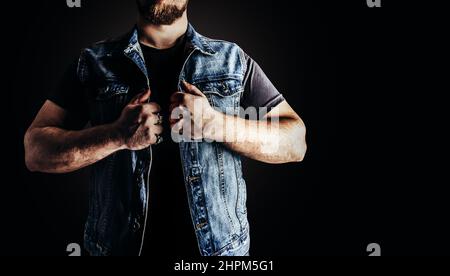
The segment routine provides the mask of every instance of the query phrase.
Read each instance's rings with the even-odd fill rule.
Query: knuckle
[[[150,103],[149,106],[150,107],[154,109],[159,110],[161,109],[160,105],[156,103]]]
[[[157,139],[155,135],[150,135],[149,138],[149,142],[152,144],[156,143]]]
[[[148,130],[145,134],[145,138],[147,141],[151,141],[154,135],[151,135],[153,134],[149,131]]]
[[[150,118],[147,116],[147,117],[143,119],[142,124],[143,125],[145,126],[145,130],[149,128],[150,128],[151,122]]]
[[[144,113],[149,117],[153,116],[152,115],[152,108],[149,104],[145,104],[147,105],[144,105],[143,109],[143,113]]]
[[[155,131],[156,134],[161,134],[163,131],[163,127],[159,126],[156,126],[154,131]]]

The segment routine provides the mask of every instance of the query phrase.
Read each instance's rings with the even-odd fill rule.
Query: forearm
[[[212,136],[213,140],[221,141],[232,150],[248,158],[267,163],[276,164],[302,161],[306,152],[306,143],[305,139],[306,133],[306,128],[300,118],[277,118],[276,120],[258,121],[247,120],[236,116],[229,116],[218,112],[215,118],[215,125]]]
[[[124,148],[119,133],[113,125],[104,125],[80,131],[69,131],[54,127],[46,127],[30,129],[25,138],[26,163],[28,168],[33,171],[38,171],[48,173],[66,173],[75,171],[95,163]]]

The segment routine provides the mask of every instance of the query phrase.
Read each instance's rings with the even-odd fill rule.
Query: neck
[[[186,33],[188,25],[187,12],[185,12],[182,17],[177,20],[171,25],[157,25],[149,24],[146,20],[139,16],[138,23],[138,27],[140,34],[140,42],[145,45],[151,47],[158,49],[167,49],[173,47],[176,43],[178,39]]]

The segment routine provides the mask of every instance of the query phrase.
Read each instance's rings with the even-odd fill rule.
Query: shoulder
[[[113,53],[119,52],[120,51],[124,52],[123,51],[127,45],[130,34],[126,34],[121,36],[113,38],[110,38],[96,42],[83,49],[82,54],[93,54],[97,56],[107,55]]]
[[[124,50],[127,46],[132,35],[133,35],[133,31],[131,31],[126,33],[119,36],[105,39],[94,43],[84,48],[81,52],[81,58],[88,58],[90,57],[101,58],[105,56],[111,56],[118,53],[122,54]]]
[[[77,71],[79,76],[82,81],[87,79],[89,75],[90,68],[99,64],[106,59],[112,57],[119,56],[123,55],[123,52],[128,43],[130,37],[130,33],[123,35],[118,37],[105,39],[94,43],[85,48],[82,49],[78,60],[78,66]]]
[[[237,43],[219,39],[211,38],[203,36],[202,37],[211,47],[215,52],[228,51],[233,51],[241,53],[239,54],[244,54],[244,52],[240,46]]]
[[[206,37],[202,35],[202,38],[209,46],[214,52],[219,54],[219,55],[224,57],[228,60],[233,61],[239,61],[242,65],[245,72],[248,64],[249,57],[241,47],[237,43],[224,40]]]

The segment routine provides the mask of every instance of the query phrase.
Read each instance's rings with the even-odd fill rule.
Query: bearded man
[[[187,14],[188,0],[137,0],[139,15],[136,26],[127,35],[97,43],[83,50],[79,59],[69,68],[58,89],[44,104],[25,136],[26,164],[30,170],[48,173],[69,173],[91,165],[90,202],[85,231],[85,248],[93,256],[122,255],[195,256],[248,256],[250,249],[250,229],[246,209],[247,191],[242,169],[241,156],[272,164],[302,161],[306,153],[305,126],[301,119],[277,90],[255,61],[234,43],[207,38],[197,33],[189,23]],[[244,110],[256,110],[256,118],[241,116]]]

